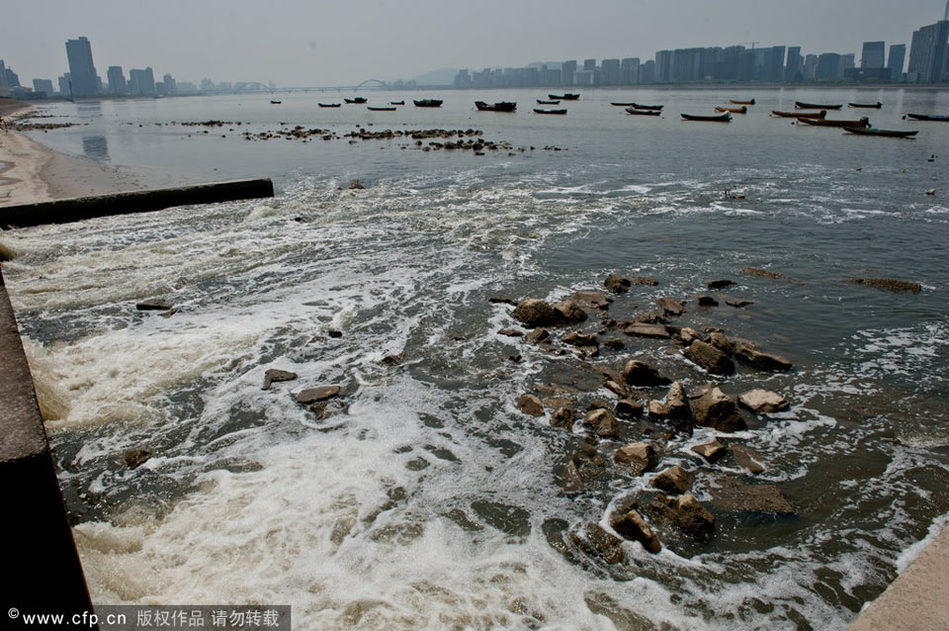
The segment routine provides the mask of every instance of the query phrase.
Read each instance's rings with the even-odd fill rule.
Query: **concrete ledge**
[[[24,613],[81,613],[92,608],[80,561],[73,540],[40,413],[36,402],[33,383],[5,285],[0,271],[0,414],[0,553],[4,577],[4,587],[0,592],[0,611],[5,621],[8,610],[13,607]]]
[[[881,595],[864,609],[855,622],[848,627],[848,631],[933,631],[949,629],[949,568],[949,528],[945,528],[921,554]]]
[[[128,192],[97,196],[66,199],[40,203],[0,207],[0,226],[25,227],[49,224],[73,222],[91,218],[152,211],[178,206],[213,203],[259,198],[274,197],[273,181],[268,178],[257,178],[209,183],[170,188]]]

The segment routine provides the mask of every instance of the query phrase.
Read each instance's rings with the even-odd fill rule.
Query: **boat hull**
[[[730,122],[732,118],[730,113],[726,113],[716,116],[715,115],[709,116],[693,115],[682,113],[679,115],[685,120],[690,121],[713,122],[721,122],[726,123]]]
[[[833,105],[821,104],[814,104],[802,102],[795,101],[795,109],[805,109],[828,110],[840,110],[843,106],[840,104]]]
[[[568,110],[564,109],[548,109],[534,108],[533,112],[537,114],[558,115],[566,115]]]
[[[848,134],[883,137],[906,138],[911,138],[918,134],[918,130],[909,131],[897,130],[890,130],[869,128],[853,127],[848,127],[844,129]]]

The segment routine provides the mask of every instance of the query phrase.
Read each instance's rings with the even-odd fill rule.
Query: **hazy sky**
[[[863,40],[910,44],[913,30],[942,18],[946,0],[465,0],[333,0],[20,0],[7,2],[0,13],[0,55],[27,86],[36,77],[54,80],[67,69],[64,41],[84,34],[91,40],[95,67],[104,80],[109,65],[120,65],[125,69],[152,66],[158,78],[168,71],[179,80],[199,82],[205,76],[217,81],[272,80],[281,86],[351,85],[370,78],[389,80],[412,77],[442,67],[472,68],[525,65],[533,61],[638,56],[645,60],[662,48],[728,45],[756,41],[758,46],[801,45],[805,53],[854,52],[859,60]]]

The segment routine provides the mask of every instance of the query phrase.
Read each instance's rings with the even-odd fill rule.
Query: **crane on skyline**
[[[949,1],[947,1],[946,7],[943,20],[945,21],[949,21]]]

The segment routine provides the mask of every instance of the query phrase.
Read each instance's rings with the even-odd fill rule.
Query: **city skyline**
[[[595,0],[583,4],[554,0],[543,3],[526,0],[515,5],[486,0],[471,8],[450,8],[430,0],[397,3],[380,0],[358,9],[334,6],[317,7],[291,0],[264,9],[255,3],[210,1],[194,4],[171,0],[158,13],[130,5],[96,0],[80,4],[51,0],[38,0],[7,13],[0,27],[4,59],[28,83],[34,78],[55,79],[67,70],[61,42],[84,35],[93,43],[96,63],[101,67],[152,68],[195,82],[209,76],[217,80],[274,81],[281,86],[310,85],[350,85],[371,77],[388,81],[407,79],[441,67],[467,68],[502,67],[549,59],[653,57],[657,50],[728,45],[799,46],[808,53],[826,52],[856,53],[859,67],[862,44],[868,40],[910,45],[914,31],[941,18],[945,5],[941,0],[920,2],[909,8],[878,0],[842,0],[829,7],[812,0],[801,0],[793,4],[729,0],[712,6],[696,0],[676,0],[658,8],[641,1]]]

